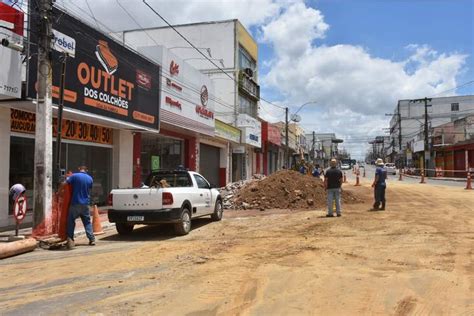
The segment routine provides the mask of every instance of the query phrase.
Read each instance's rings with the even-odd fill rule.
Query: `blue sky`
[[[349,44],[365,47],[372,56],[397,61],[405,59],[410,54],[405,47],[410,44],[427,44],[439,53],[452,52],[468,54],[465,64],[464,71],[459,74],[457,82],[462,83],[474,80],[474,0],[436,0],[432,1],[424,0],[356,0],[314,0],[307,2],[307,5],[320,10],[330,27],[324,39],[318,39],[314,42],[318,45],[326,45]],[[259,58],[263,73],[267,72],[262,62],[272,58],[274,52],[270,44],[259,44]],[[280,96],[277,89],[267,89],[263,88],[265,94],[273,100],[277,100]],[[456,94],[474,94],[474,83],[458,90]],[[257,27],[252,27],[253,32],[258,38]]]

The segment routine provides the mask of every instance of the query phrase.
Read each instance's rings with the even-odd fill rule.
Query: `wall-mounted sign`
[[[277,126],[270,124],[268,124],[268,141],[278,146],[281,146],[281,135],[280,130]]]
[[[210,78],[191,66],[175,55],[163,46],[151,46],[149,47],[138,47],[138,51],[157,63],[163,65],[162,84],[161,109],[162,121],[166,123],[206,135],[210,136],[214,136],[215,124],[214,102],[212,97],[213,93],[213,85]]]
[[[159,130],[159,66],[154,64],[96,30],[90,27],[56,8],[53,8],[53,15],[62,17],[53,21],[53,27],[55,31],[55,47],[70,52],[75,51],[75,58],[67,58],[67,66],[65,88],[64,106],[75,109],[153,129]],[[28,97],[36,99],[37,65],[37,45],[31,45],[29,68]],[[52,67],[53,91],[53,101],[57,102],[59,97],[60,67]],[[39,14],[31,14],[31,25],[38,25]],[[52,54],[54,63],[58,63],[61,53],[54,50]],[[38,43],[38,32],[31,32],[31,43]]]
[[[62,138],[65,139],[90,142],[112,145],[113,141],[113,129],[86,123],[63,119],[62,122]],[[27,112],[14,109],[11,109],[11,131],[20,133],[35,134],[36,120],[34,113]],[[57,119],[53,118],[53,136],[56,137],[57,133]]]
[[[151,170],[154,171],[159,170],[160,168],[160,156],[151,156]]]
[[[215,135],[222,138],[229,140],[236,143],[240,143],[241,139],[241,133],[240,129],[237,128],[218,120],[215,120]]]
[[[75,39],[64,34],[56,30],[53,30],[53,36],[54,34],[53,43],[53,49],[61,53],[65,53],[70,57],[75,57],[75,53],[76,43]]]
[[[20,52],[11,49],[0,45],[0,100],[19,98],[21,97],[21,59]],[[0,39],[6,38],[11,42],[19,43],[23,44],[23,29],[24,13],[4,3],[0,3]]]
[[[237,126],[241,129],[242,133],[242,142],[259,148],[261,147],[261,122],[258,120],[246,114],[239,114],[237,121]]]

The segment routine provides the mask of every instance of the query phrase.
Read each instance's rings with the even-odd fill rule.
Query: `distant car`
[[[360,163],[358,164],[359,168],[365,168],[365,164],[364,163]]]
[[[386,163],[385,166],[385,168],[387,172],[387,174],[391,174],[396,175],[396,167],[394,163]]]
[[[350,169],[350,165],[348,164],[341,164],[341,170],[349,170]]]

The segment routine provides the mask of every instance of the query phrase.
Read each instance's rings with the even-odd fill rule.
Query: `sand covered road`
[[[106,315],[145,314],[178,315],[355,315],[385,314],[392,315],[426,314],[469,315],[474,314],[474,219],[474,192],[461,189],[394,182],[389,183],[387,212],[368,212],[372,195],[367,181],[362,187],[345,186],[351,191],[366,199],[366,203],[345,206],[342,218],[325,219],[323,209],[311,211],[269,210],[263,211],[231,211],[223,222],[215,223],[202,219],[195,223],[195,228],[189,236],[174,237],[171,229],[152,227],[138,229],[132,237],[118,237],[113,230],[100,239],[96,247],[79,246],[71,252],[42,250],[0,261],[0,313],[5,315],[102,313]]]

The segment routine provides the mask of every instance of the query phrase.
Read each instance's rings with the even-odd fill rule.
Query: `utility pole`
[[[38,50],[38,85],[36,111],[35,152],[34,165],[34,193],[33,216],[33,231],[35,235],[46,235],[51,232],[52,220],[52,69],[51,54],[52,32],[52,0],[39,0],[38,5],[40,21],[39,29]]]
[[[312,160],[314,161],[312,161],[314,164],[315,154],[315,131],[313,131],[312,134]]]
[[[286,168],[289,169],[290,169],[289,162],[289,136],[288,132],[289,126],[289,116],[288,118],[289,113],[289,109],[287,106],[285,109],[285,137],[286,147],[285,154]]]
[[[429,168],[428,162],[430,158],[429,148],[428,133],[428,109],[427,111],[428,105],[428,100],[430,101],[432,100],[425,97],[424,100],[425,119],[424,134],[425,139],[424,144],[424,162],[425,176],[427,176],[427,174],[426,169]]]
[[[60,88],[59,103],[58,108],[57,129],[56,148],[55,157],[56,167],[54,171],[54,178],[53,183],[55,189],[58,189],[61,181],[61,152],[62,130],[62,122],[64,102],[65,78],[66,72],[67,52],[62,55],[61,71]]]
[[[431,102],[432,98],[428,98],[424,97],[426,98],[410,100],[412,101],[409,102],[424,102],[424,142],[423,163],[423,168],[422,173],[423,171],[426,177],[427,173],[426,175],[426,170],[428,167],[428,162],[430,158],[429,146],[428,129],[428,106],[432,106],[427,104],[429,103],[427,102]]]
[[[397,112],[398,116],[399,132],[399,154],[402,158],[402,125],[400,109],[400,102],[398,102],[398,110]],[[403,165],[404,167],[404,161],[402,161],[399,167],[402,168]]]

